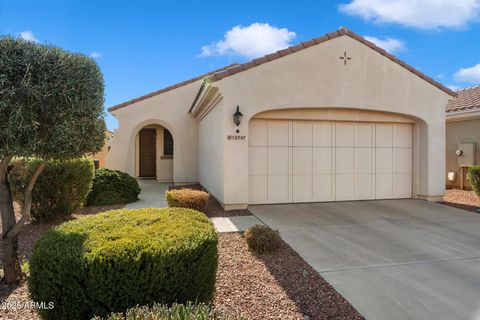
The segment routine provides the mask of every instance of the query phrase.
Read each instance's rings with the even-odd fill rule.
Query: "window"
[[[163,149],[164,147],[163,154],[165,156],[173,156],[173,139],[171,133],[166,129],[164,129],[163,142]]]
[[[100,161],[95,159],[94,161],[93,159],[94,164],[94,168],[97,169],[101,168],[100,167]]]

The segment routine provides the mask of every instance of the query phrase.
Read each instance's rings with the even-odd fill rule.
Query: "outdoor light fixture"
[[[237,127],[240,125],[243,115],[239,110],[239,106],[237,104],[237,108],[236,111],[233,115],[233,121]],[[238,128],[237,130],[237,134],[239,132]]]

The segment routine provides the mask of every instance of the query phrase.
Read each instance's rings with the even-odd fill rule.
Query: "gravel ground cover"
[[[241,315],[249,319],[296,319],[300,320],[321,319],[365,319],[291,248],[285,242],[278,252],[259,255],[253,254],[248,248],[241,233],[219,234],[219,265],[216,284],[217,293],[212,306],[219,311],[234,315]],[[20,235],[19,242],[19,247],[20,256],[28,258],[36,240],[44,234],[47,230],[64,221],[58,221],[47,224],[28,224]],[[23,303],[30,301],[27,285],[24,283],[18,286],[7,286],[0,283],[0,301]],[[0,309],[0,319],[26,320],[41,319],[35,310],[27,309],[11,310]],[[119,206],[110,206],[95,208],[86,208],[74,214],[71,219],[76,219],[85,215],[118,208]],[[215,214],[222,212],[218,208]]]
[[[364,319],[353,306],[338,293],[290,247],[285,242],[279,252],[257,255],[250,252],[241,234],[237,233],[219,234],[219,266],[216,285],[217,293],[214,303],[215,308],[233,315],[242,315],[250,319],[296,319],[300,320],[311,319]]]
[[[440,203],[446,205],[466,210],[474,212],[480,208],[480,198],[473,191],[469,190],[450,189],[445,191],[446,193],[443,199]]]

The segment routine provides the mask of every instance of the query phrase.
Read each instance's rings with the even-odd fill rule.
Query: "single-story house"
[[[480,140],[480,86],[470,88],[466,88],[458,91],[458,96],[448,102],[446,109],[446,171],[455,173],[453,179],[447,182],[447,187],[461,187],[468,188],[469,184],[465,176],[467,166],[480,165],[480,150],[479,146]]]
[[[111,107],[109,111],[118,119],[119,128],[115,131],[107,161],[107,167],[121,170],[138,177],[149,177],[178,184],[199,182],[227,209],[245,208],[250,204],[284,203],[377,199],[414,198],[440,200],[445,191],[445,105],[456,93],[346,28],[336,31],[245,63],[232,65]]]

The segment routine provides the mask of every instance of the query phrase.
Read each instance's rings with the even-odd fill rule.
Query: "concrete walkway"
[[[139,196],[139,200],[135,202],[127,204],[125,207],[127,209],[152,208],[157,208],[168,207],[167,203],[165,199],[165,193],[168,189],[169,183],[160,183],[154,179],[140,179],[138,180],[141,190],[141,192]]]
[[[138,180],[141,190],[139,197],[139,200],[133,203],[130,203],[125,206],[126,209],[156,208],[168,207],[165,197],[165,193],[171,184],[167,183],[160,183],[153,179],[140,179]],[[211,219],[219,233],[235,232],[244,231],[249,227],[257,224],[261,224],[263,223],[254,216],[239,216],[237,217],[216,217]]]
[[[248,228],[255,225],[261,225],[263,224],[257,217],[253,216],[237,216],[235,217],[215,217],[211,218],[212,222],[214,223],[215,227],[219,233],[239,232],[243,232]]]
[[[250,211],[271,227],[279,230],[282,237],[293,248],[368,319],[470,319],[480,319],[480,215],[433,203],[417,200],[389,200],[385,201],[368,201],[283,205],[250,206]]]

